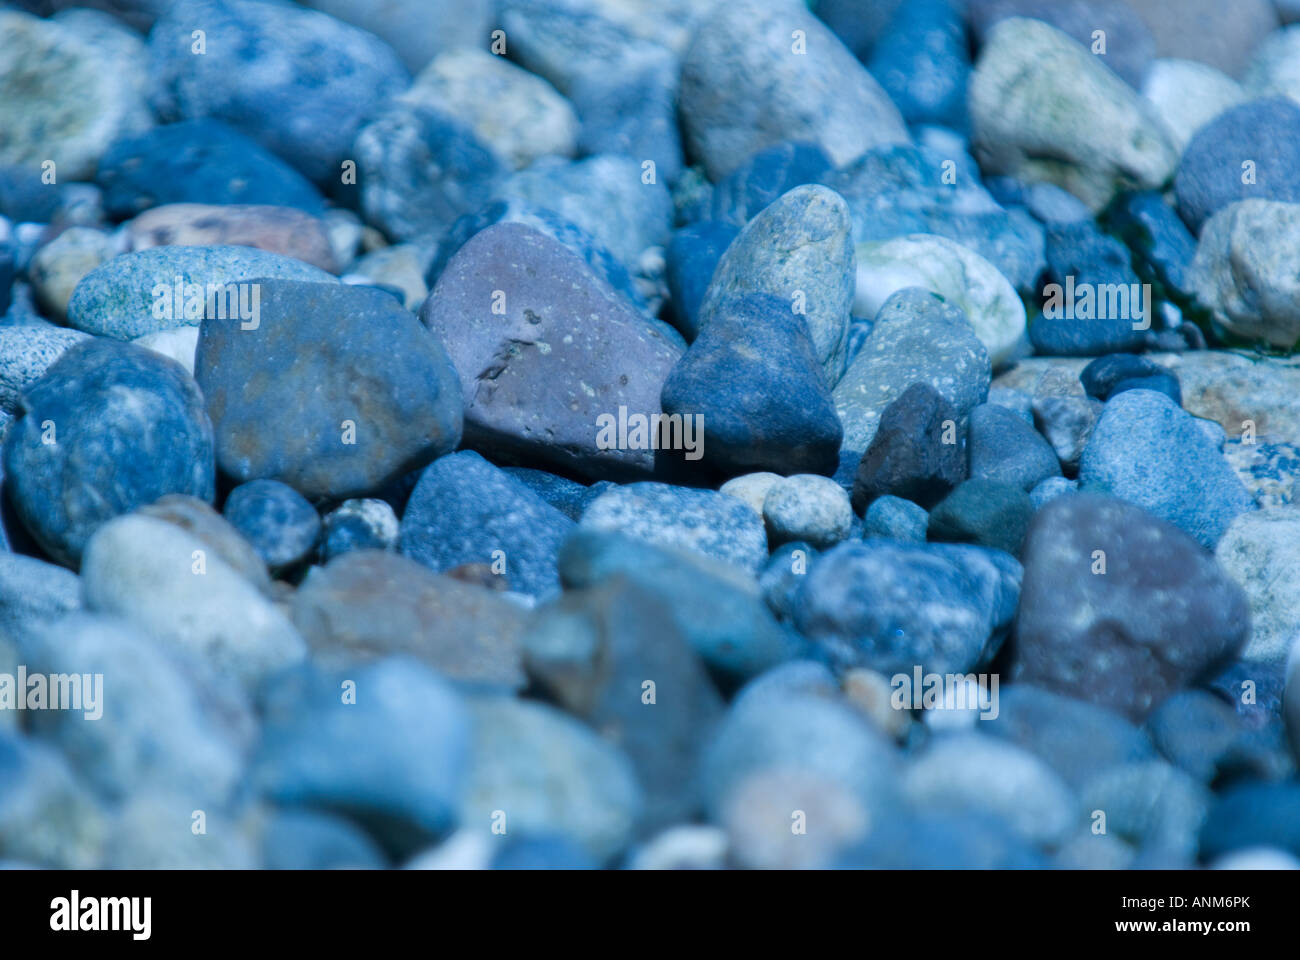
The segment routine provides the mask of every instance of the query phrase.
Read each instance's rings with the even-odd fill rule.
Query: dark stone
[[[1055,450],[1034,428],[1015,412],[1005,407],[987,403],[976,407],[971,412],[968,439],[970,477],[1018,485],[1028,492],[1047,477],[1060,476],[1060,467]]]
[[[693,817],[700,801],[692,788],[700,748],[723,713],[722,702],[699,658],[657,596],[618,574],[596,586],[569,592],[539,611],[523,639],[525,669],[538,685],[566,709],[580,717],[626,753],[636,769],[646,794],[645,824],[649,828],[663,827]]]
[[[1091,493],[1065,495],[1046,504],[1035,517],[1023,551],[1025,575],[1017,624],[1013,679],[1036,683],[1051,690],[1104,706],[1139,721],[1180,688],[1212,675],[1238,652],[1250,634],[1247,597],[1195,540],[1173,526],[1126,502]]]
[[[595,479],[624,479],[650,474],[656,466],[656,449],[602,444],[604,416],[617,420],[621,410],[647,418],[660,413],[661,386],[683,351],[674,331],[640,316],[572,251],[524,224],[499,223],[476,234],[452,259],[420,313],[422,322],[442,338],[460,375],[465,405],[465,442],[470,446],[507,457],[525,458]],[[502,304],[505,314],[493,313],[494,302]]]
[[[890,495],[910,500],[928,509],[942,499],[966,477],[965,435],[957,409],[927,383],[913,384],[886,408],[881,416],[880,425],[859,464],[852,492],[854,510],[861,514],[878,496]],[[952,442],[945,442],[950,432]]]
[[[821,183],[835,167],[818,144],[799,142],[783,142],[758,151],[717,185],[713,195],[713,219],[741,227],[763,209],[796,186]]]
[[[719,301],[708,323],[664,383],[662,401],[665,413],[702,418],[704,462],[732,474],[764,470],[784,473],[833,473],[837,465],[842,429],[803,317],[792,312],[788,302],[769,294],[741,294]]]
[[[323,211],[323,199],[309,181],[282,160],[240,132],[215,119],[197,119],[156,127],[144,133],[120,139],[109,147],[100,162],[96,179],[103,190],[106,213],[116,218],[129,218],[151,207],[173,203],[288,205],[318,216]]]
[[[1204,824],[1200,837],[1201,858],[1207,861],[1231,852],[1261,847],[1277,848],[1300,859],[1300,782],[1254,783],[1238,786],[1219,796]]]
[[[101,524],[170,493],[188,494],[210,502],[214,496],[213,429],[197,386],[178,363],[144,348],[95,338],[72,346],[19,399],[21,415],[11,426],[5,440],[5,489],[24,525],[53,558],[75,568],[88,538]]]
[[[1171,370],[1145,357],[1122,353],[1100,357],[1088,364],[1080,373],[1079,377],[1088,396],[1105,402],[1118,393],[1131,389],[1143,389],[1152,390],[1165,394],[1177,405],[1182,406],[1182,398],[1179,380]]]
[[[218,465],[236,481],[277,478],[308,498],[356,496],[372,491],[455,448],[460,440],[462,411],[458,378],[441,344],[387,294],[363,287],[295,281],[260,280],[260,313],[255,326],[236,320],[208,318],[202,322],[194,369],[216,431]]]
[[[866,62],[868,69],[890,96],[908,124],[936,124],[962,130],[966,124],[966,85],[970,62],[960,7],[949,0],[910,0],[898,7],[875,46],[871,59]]]
[[[928,535],[932,540],[976,544],[1018,554],[1035,509],[1026,491],[1018,485],[983,479],[970,479],[960,485],[931,511]]]
[[[560,590],[555,561],[561,544],[574,525],[568,517],[545,502],[531,490],[472,451],[462,451],[435,461],[423,472],[407,504],[401,523],[401,552],[439,573],[467,563],[487,563],[497,569],[504,563],[504,576],[512,591],[546,597]]]
[[[1174,299],[1184,303],[1191,295],[1188,273],[1196,252],[1197,242],[1171,205],[1156,190],[1121,194],[1107,212],[1106,221],[1110,229],[1122,238],[1134,254],[1134,263],[1142,280],[1153,284],[1156,295],[1163,299]]]
[[[699,334],[699,312],[707,289],[721,256],[740,231],[732,224],[719,221],[703,221],[680,229],[673,236],[666,250],[666,278],[673,307],[673,317],[676,327],[690,342]]]
[[[1174,181],[1179,213],[1193,233],[1198,234],[1204,222],[1220,209],[1236,201],[1252,198],[1300,203],[1300,182],[1294,174],[1300,167],[1300,106],[1287,97],[1277,96],[1247,102],[1227,110],[1197,131],[1185,148]],[[1242,183],[1243,165],[1247,160],[1254,164],[1254,183]]]

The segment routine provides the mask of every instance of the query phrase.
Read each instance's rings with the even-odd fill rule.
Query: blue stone
[[[270,569],[281,569],[305,559],[315,546],[321,531],[321,521],[314,507],[292,487],[278,481],[263,479],[242,484],[230,492],[223,507],[223,516],[250,542]]]
[[[1100,357],[1088,364],[1081,372],[1079,377],[1088,395],[1104,402],[1121,392],[1131,389],[1147,389],[1165,394],[1178,406],[1182,405],[1181,387],[1178,378],[1170,369],[1142,356],[1122,353]]]
[[[246,204],[291,206],[319,216],[324,202],[315,187],[291,166],[241,132],[216,119],[196,119],[152,128],[144,133],[123,138],[111,145],[99,163],[96,180],[104,192],[105,211],[114,218],[129,218],[151,207],[173,203]]]
[[[666,250],[666,278],[673,307],[673,319],[677,328],[689,342],[698,335],[700,327],[700,309],[707,289],[723,253],[739,233],[739,228],[730,223],[714,220],[699,222],[682,228],[675,232]]]
[[[911,0],[900,5],[874,46],[873,56],[865,63],[871,73],[886,91],[909,124],[939,124],[961,129],[966,122],[966,84],[970,63],[961,11],[948,0]]]
[[[833,169],[833,164],[821,147],[813,143],[785,142],[759,150],[717,185],[713,194],[713,219],[742,227],[759,212],[798,185],[823,183]]]
[[[503,560],[505,580],[513,591],[545,598],[560,591],[556,562],[561,543],[574,526],[573,521],[537,496],[531,489],[471,451],[462,451],[437,460],[424,470],[407,504],[401,523],[401,552],[439,573],[464,564],[489,564]]]
[[[55,560],[75,567],[88,538],[102,523],[175,492],[211,502],[215,489],[213,430],[199,388],[178,363],[142,347],[93,338],[72,347],[19,397],[21,416],[10,428],[4,444],[6,492],[26,528]]]

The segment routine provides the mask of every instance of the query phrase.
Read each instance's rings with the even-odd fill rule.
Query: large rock
[[[105,523],[87,543],[81,565],[86,609],[127,619],[164,643],[207,661],[213,668],[250,686],[278,669],[302,660],[306,652],[305,644],[286,616],[264,595],[202,541],[173,524],[150,516],[128,515]]]
[[[1053,499],[1035,517],[1022,553],[1025,571],[1017,622],[1013,678],[1038,684],[1050,690],[1107,707],[1139,721],[1172,693],[1212,674],[1235,656],[1250,634],[1247,596],[1190,536],[1136,506],[1096,494],[1082,493]]]
[[[216,431],[217,461],[224,473],[241,482],[264,478],[283,480],[308,498],[353,496],[369,492],[455,448],[461,438],[462,412],[457,375],[440,343],[388,294],[374,289],[337,284],[260,280],[260,314],[253,323],[210,317],[203,322],[194,368]]]
[[[387,551],[362,550],[345,553],[322,568],[314,568],[292,598],[291,617],[316,657],[356,662],[400,653],[419,659],[446,677],[467,683],[517,688],[524,684],[518,639],[526,624],[526,613],[496,592],[433,573],[412,560]]]
[[[86,275],[75,289],[68,308],[69,325],[98,336],[126,340],[177,327],[199,325],[206,316],[224,315],[242,322],[251,322],[258,285],[251,281],[275,278],[335,284],[338,280],[324,271],[288,257],[244,246],[161,246],[115,257]]]
[[[854,252],[851,244],[848,208],[841,197],[832,190],[815,184],[796,187],[773,202],[747,223],[720,259],[699,310],[701,327],[707,327],[716,309],[731,295],[741,293],[767,293],[785,302],[787,309],[803,317],[828,383],[833,386],[840,378],[845,367],[851,305],[854,299]]]
[[[681,111],[688,141],[714,180],[721,179],[757,150],[781,141],[802,140],[819,144],[837,165],[843,165],[873,146],[910,140],[901,116],[880,86],[828,28],[793,0],[719,3],[710,16],[701,23],[682,63]]]
[[[1253,501],[1216,444],[1198,422],[1165,395],[1148,389],[1131,389],[1118,394],[1106,404],[1080,460],[1079,479],[1084,486],[1109,493],[1149,510],[1152,514],[1183,529],[1211,550],[1238,514],[1254,509]]]
[[[0,131],[0,163],[37,168],[50,161],[58,182],[90,179],[107,147],[120,136],[148,128],[152,121],[144,97],[144,71],[141,66],[142,44],[128,33],[125,45],[98,44],[94,35],[75,26],[42,19],[14,10],[0,11]]]
[[[214,117],[237,127],[320,183],[338,180],[360,123],[386,98],[401,92],[409,83],[409,74],[392,49],[373,35],[316,12],[288,4],[268,4],[246,0],[183,0],[170,6],[154,25],[149,38],[153,108],[166,120]],[[207,50],[201,56],[193,50],[195,25],[201,25]]]
[[[512,589],[525,594],[546,597],[559,591],[556,557],[566,535],[573,529],[573,522],[517,480],[471,451],[463,451],[438,459],[423,472],[408,501],[401,525],[401,552],[439,573],[466,564],[485,564]]]
[[[600,437],[605,415],[617,422],[623,412],[647,419],[661,412],[660,394],[664,381],[684,350],[665,331],[636,313],[575,254],[547,236],[520,224],[502,223],[481,231],[452,259],[420,313],[422,321],[443,340],[460,375],[465,405],[465,442],[489,452],[533,458],[598,479],[649,474],[657,460],[647,435],[634,448],[635,436],[629,432],[628,443],[603,446]]]
[[[1199,234],[1207,219],[1223,208],[1239,200],[1258,199],[1300,203],[1300,187],[1292,173],[1300,163],[1300,106],[1287,97],[1272,97],[1245,102],[1226,111],[1199,129],[1184,149],[1174,182],[1179,213],[1192,231]]]
[[[788,301],[768,294],[741,294],[713,303],[702,331],[664,383],[661,399],[664,412],[695,424],[693,442],[700,446],[687,454],[728,473],[762,470],[834,473],[843,432],[805,318],[791,312]]]
[[[1178,162],[1178,154],[1155,109],[1080,44],[1047,23],[1015,16],[999,22],[988,37],[970,81],[969,97],[975,154],[986,172],[1002,173],[1033,181],[1048,181],[1068,189],[1095,210],[1102,209],[1118,190],[1127,187],[1159,188],[1166,182]]]
[[[987,351],[960,309],[946,302],[941,296],[922,289],[914,288],[897,292],[881,307],[868,338],[832,395],[844,430],[840,469],[854,469],[876,433],[883,411],[915,382],[928,383],[955,407],[962,427],[971,409],[986,399],[992,371]]]
[[[1300,203],[1251,199],[1229,204],[1210,217],[1203,227],[1188,281],[1200,304],[1212,311],[1215,322],[1232,335],[1290,350],[1300,341],[1300,280],[1292,266],[1300,255]]]
[[[945,301],[962,310],[984,345],[994,366],[1000,366],[1010,357],[1025,332],[1026,320],[1024,307],[1012,285],[992,264],[964,245],[937,235],[914,234],[877,243],[862,244],[857,251],[856,282],[853,303],[854,314],[873,317],[895,292],[910,287],[921,287],[938,295]]]
[[[185,493],[207,501],[214,497],[213,430],[197,386],[178,364],[140,347],[92,339],[71,348],[20,399],[21,417],[11,426],[5,439],[5,488],[25,526],[48,553],[58,561],[75,566],[90,535],[104,522],[171,493]]]

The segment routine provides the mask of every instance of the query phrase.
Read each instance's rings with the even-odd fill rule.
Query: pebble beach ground
[[[73,868],[1300,868],[1300,150],[1300,3],[1289,0],[308,0],[23,0],[0,8],[0,866]]]

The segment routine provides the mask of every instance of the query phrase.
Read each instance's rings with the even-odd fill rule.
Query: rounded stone
[[[320,519],[314,507],[292,487],[274,480],[254,480],[236,487],[228,496],[223,507],[224,517],[248,539],[268,566],[273,569],[281,569],[305,559],[315,546],[321,531]]]

